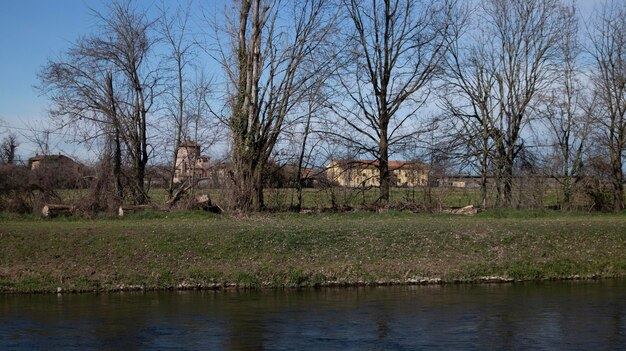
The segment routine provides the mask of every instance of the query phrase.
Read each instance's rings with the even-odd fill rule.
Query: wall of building
[[[359,164],[358,162],[350,163],[341,163],[333,160],[327,167],[327,175],[329,180],[335,182],[340,186],[349,187],[359,187],[363,186],[370,187],[376,187],[380,186],[379,170],[375,165],[369,164]],[[428,172],[426,168],[409,165],[405,168],[399,168],[391,170],[392,182],[392,186],[407,186],[409,187],[426,185],[428,181]]]

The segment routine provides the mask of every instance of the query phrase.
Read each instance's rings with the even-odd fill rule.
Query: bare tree
[[[331,18],[328,14],[331,9],[329,1],[321,0],[306,0],[284,3],[280,1],[250,0],[241,0],[238,10],[238,17],[231,39],[234,47],[232,54],[222,53],[222,62],[230,81],[230,114],[229,122],[232,138],[232,157],[235,207],[240,210],[259,209],[264,208],[263,191],[263,176],[265,168],[280,135],[287,115],[301,100],[309,83],[314,77],[315,73],[303,69],[304,60],[314,54],[330,33]],[[279,17],[285,13],[291,13],[289,18]]]
[[[301,212],[303,203],[303,170],[307,145],[307,142],[310,134],[311,126],[311,122],[315,109],[314,101],[310,98],[307,105],[307,108],[304,127],[302,135],[302,140],[299,154],[297,164],[297,170],[295,178],[297,194],[297,200],[296,211]]]
[[[483,208],[487,208],[487,182],[493,157],[494,143],[493,130],[492,126],[497,118],[497,109],[498,103],[496,93],[497,72],[490,40],[480,29],[480,22],[476,11],[471,11],[467,8],[467,17],[460,17],[454,22],[446,64],[445,88],[441,97],[444,111],[452,117],[448,122],[450,132],[447,139],[459,150],[459,155],[470,164],[478,164],[478,170],[481,179],[480,184],[481,193],[480,202]]]
[[[441,61],[446,52],[450,25],[455,8],[455,1],[415,1],[409,0],[369,1],[343,0],[349,24],[346,28],[347,46],[339,49],[344,52],[336,78],[341,90],[341,95],[347,102],[339,101],[336,114],[348,132],[328,131],[337,137],[358,145],[362,150],[376,157],[380,180],[380,200],[383,204],[389,201],[391,174],[388,164],[390,151],[415,134],[415,127],[410,125],[415,119],[418,110],[424,103],[429,91],[429,85],[439,70]]]
[[[185,137],[202,143],[201,152],[212,150],[217,145],[224,142],[228,139],[225,133],[226,128],[220,119],[215,119],[211,111],[209,99],[213,93],[212,87],[213,83],[211,78],[207,77],[204,71],[200,69],[195,71],[195,79],[189,85],[189,91],[185,108],[184,133]],[[189,191],[193,194],[199,180],[196,176],[196,172],[192,172],[192,176],[188,185]],[[215,171],[217,164],[212,161],[212,166]]]
[[[297,160],[297,165],[295,179],[297,198],[296,211],[301,211],[303,204],[303,190],[305,178],[312,177],[311,172],[304,170],[310,166],[311,156],[317,143],[316,141],[311,145],[311,137],[313,133],[313,127],[315,120],[319,118],[321,113],[329,111],[326,107],[328,98],[325,82],[330,75],[329,69],[325,71],[318,66],[312,66],[317,67],[318,76],[319,80],[311,88],[306,98],[302,133],[298,135],[300,137],[299,154]]]
[[[447,109],[460,119],[465,132],[474,149],[479,150],[480,167],[483,180],[482,203],[486,202],[486,173],[488,162],[495,167],[496,185],[498,190],[497,205],[511,206],[515,163],[523,147],[522,130],[531,120],[531,111],[536,105],[539,95],[550,87],[557,67],[559,53],[558,43],[564,28],[565,17],[560,0],[482,0],[473,17],[476,25],[471,31],[472,43],[463,48],[457,42],[453,48],[449,66],[452,78],[448,84],[460,96],[446,99]]]
[[[149,66],[149,52],[154,42],[151,38],[149,32],[154,22],[148,19],[146,14],[131,6],[131,4],[114,3],[111,7],[109,14],[99,14],[98,18],[102,21],[104,36],[94,38],[92,46],[95,50],[96,57],[109,61],[119,73],[124,95],[124,100],[122,104],[118,104],[118,128],[132,165],[132,171],[134,202],[139,205],[146,202],[148,198],[144,188],[145,171],[149,155],[148,147],[147,116],[154,102],[155,93],[154,89],[159,78]]]
[[[130,190],[134,196],[133,201],[138,204],[146,202],[147,196],[144,186],[145,171],[149,153],[148,148],[147,117],[155,98],[155,87],[159,76],[149,66],[149,53],[153,42],[149,32],[153,22],[147,19],[146,14],[133,6],[130,2],[115,2],[110,5],[107,13],[93,13],[99,25],[99,33],[80,39],[60,60],[50,60],[44,67],[40,74],[41,85],[38,89],[52,100],[53,106],[50,112],[59,125],[80,128],[89,132],[88,137],[105,137],[107,144],[113,145],[114,166],[113,170],[117,185],[121,187],[122,163],[125,158],[129,159],[131,174]],[[118,189],[121,201],[122,191]]]
[[[574,182],[579,179],[583,159],[584,143],[590,128],[590,124],[583,107],[583,85],[580,79],[582,73],[578,58],[582,50],[578,35],[578,20],[575,5],[562,7],[563,24],[564,24],[557,46],[560,59],[557,69],[558,73],[551,88],[544,96],[539,107],[539,113],[551,132],[551,141],[558,153],[559,170],[551,174],[560,183],[563,194],[562,208],[569,209],[573,190]]]
[[[493,58],[498,68],[496,90],[498,105],[497,119],[493,123],[497,157],[497,177],[501,182],[499,198],[507,208],[512,205],[513,170],[516,159],[523,147],[522,128],[529,122],[531,109],[536,101],[538,94],[546,89],[551,81],[558,55],[558,39],[562,35],[563,25],[561,13],[561,4],[559,0],[525,0],[521,1],[505,0],[486,0],[484,6],[488,33],[493,43]]]
[[[195,45],[189,36],[189,24],[191,17],[191,9],[189,3],[186,8],[180,7],[176,8],[174,14],[170,16],[169,10],[161,9],[159,21],[159,31],[168,49],[166,59],[171,67],[168,71],[172,71],[174,78],[171,80],[176,83],[166,89],[167,95],[173,103],[167,105],[167,110],[173,117],[174,127],[173,148],[169,181],[168,188],[168,194],[171,199],[174,191],[174,177],[177,166],[177,159],[178,149],[186,132],[184,119],[185,113],[185,105],[188,93],[187,82],[185,71],[191,62],[195,54],[194,49]]]
[[[64,134],[61,129],[50,126],[46,126],[42,128],[42,124],[38,122],[26,122],[24,127],[19,132],[20,136],[36,147],[36,153],[38,154],[45,155],[49,154],[51,149],[54,148],[54,144],[51,148],[51,140],[50,135],[53,134],[62,135]]]
[[[19,144],[17,137],[17,135],[13,133],[10,133],[4,137],[2,142],[0,145],[0,162],[8,164],[14,164],[16,157],[16,151]]]
[[[609,1],[597,14],[592,23],[590,31],[590,46],[588,50],[594,61],[594,70],[592,79],[595,86],[595,93],[599,102],[595,109],[596,119],[602,128],[602,132],[607,143],[612,174],[613,196],[613,211],[619,211],[624,209],[624,177],[623,172],[624,150],[626,143],[626,4],[622,1]]]

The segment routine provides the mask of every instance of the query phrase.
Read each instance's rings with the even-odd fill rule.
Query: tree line
[[[210,147],[219,142],[227,151],[229,188],[233,208],[244,211],[264,209],[267,169],[281,159],[298,166],[298,179],[307,164],[321,164],[320,157],[375,158],[380,177],[379,205],[389,204],[392,181],[389,160],[400,155],[449,166],[448,172],[477,174],[480,178],[481,206],[516,207],[513,194],[520,171],[539,168],[558,182],[563,192],[562,207],[568,208],[575,185],[593,173],[604,182],[603,194],[609,193],[611,210],[624,210],[624,149],[626,142],[626,2],[609,0],[588,16],[580,14],[575,2],[560,0],[293,0],[238,0],[226,3],[223,13],[198,15],[189,6],[142,8],[136,1],[113,1],[104,12],[94,12],[97,28],[81,37],[41,69],[39,91],[50,98],[51,123],[72,131],[77,140],[99,149],[97,187],[110,201],[143,204],[150,200],[145,187],[146,167],[152,162],[169,163],[169,197],[178,192],[173,181],[177,146],[189,139]],[[492,178],[497,195],[491,204],[487,192]],[[221,74],[209,78],[206,67],[220,67]]]

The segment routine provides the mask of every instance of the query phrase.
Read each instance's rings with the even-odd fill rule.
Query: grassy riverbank
[[[379,214],[362,212],[339,214],[288,214],[254,215],[245,218],[192,213],[142,213],[122,219],[80,220],[63,218],[52,220],[18,217],[0,218],[0,292],[82,291],[130,289],[205,288],[231,286],[254,287],[310,286],[325,285],[478,281],[497,279],[527,280],[626,276],[626,215],[591,215],[542,212],[488,212],[472,217],[466,217],[390,212]]]

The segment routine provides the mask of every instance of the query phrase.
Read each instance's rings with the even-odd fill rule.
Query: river
[[[395,350],[440,349],[474,350],[495,349],[562,349],[603,350],[626,349],[626,280],[604,280],[600,281],[582,281],[480,285],[413,286],[243,291],[124,292],[120,293],[43,295],[0,295],[0,350],[29,349],[62,349],[67,350],[106,349],[127,350],[131,349],[286,350]]]

